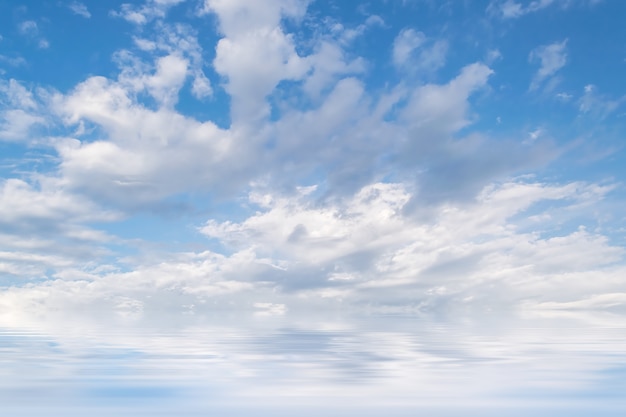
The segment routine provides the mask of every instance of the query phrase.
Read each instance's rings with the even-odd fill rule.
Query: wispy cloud
[[[15,67],[23,66],[27,64],[27,62],[25,58],[21,56],[14,56],[12,57],[4,55],[0,55],[0,61],[9,65]]]
[[[41,36],[38,24],[32,20],[27,20],[18,24],[18,29],[21,34],[26,37],[32,40],[36,40],[39,48],[43,49],[47,49],[50,45],[48,40]]]
[[[589,84],[584,87],[584,93],[578,101],[579,109],[581,113],[594,115],[602,118],[607,116],[618,108],[622,104],[626,102],[626,96],[616,99],[614,99],[598,93],[596,85]]]
[[[37,126],[41,126],[46,124],[46,118],[40,104],[33,94],[16,80],[11,79],[7,82],[0,82],[0,139],[3,140],[21,142],[29,142],[31,129]]]
[[[427,38],[425,34],[410,28],[401,31],[397,36],[394,41],[392,53],[392,58],[395,65],[398,68],[427,73],[433,73],[439,69],[445,64],[448,47],[448,43],[444,40],[434,40]]]
[[[426,36],[422,33],[409,28],[400,32],[394,41],[393,50],[393,60],[396,66],[402,66],[407,62],[414,50],[420,47],[426,40]]]
[[[529,89],[532,90],[536,90],[541,86],[546,84],[548,80],[552,78],[556,73],[566,65],[567,61],[567,39],[562,41],[540,46],[533,50],[529,55],[529,62],[539,62],[540,65],[531,82]]]
[[[148,0],[142,6],[137,6],[127,3],[122,4],[119,11],[113,10],[109,13],[113,16],[122,18],[131,23],[139,25],[143,25],[157,18],[163,18],[165,15],[168,9],[183,2],[185,0]]]
[[[75,1],[69,4],[68,3],[68,8],[75,14],[83,17],[88,19],[91,18],[91,14],[88,9],[86,5],[77,1]]]
[[[564,10],[576,5],[581,6],[593,6],[602,2],[602,0],[528,0],[524,1],[512,0],[492,0],[487,8],[487,14],[504,19],[512,19],[519,18],[525,15],[541,11],[551,6],[559,6]]]

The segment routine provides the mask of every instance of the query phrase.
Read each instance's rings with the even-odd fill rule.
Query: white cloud
[[[405,210],[411,201],[433,204],[427,189],[412,191],[404,184],[372,183],[352,194],[348,188],[329,201],[315,201],[315,189],[301,189],[299,198],[269,194],[261,188],[250,196],[250,204],[261,206],[259,212],[238,223],[211,221],[201,230],[231,248],[233,254],[221,255],[209,252],[177,254],[171,259],[135,265],[130,273],[93,272],[74,258],[28,257],[27,252],[18,251],[5,257],[5,272],[35,276],[53,267],[61,280],[10,293],[37,309],[90,304],[104,294],[110,308],[127,310],[134,302],[112,302],[122,296],[141,302],[144,309],[175,291],[188,304],[224,295],[238,306],[265,303],[283,307],[267,307],[272,315],[291,310],[295,296],[307,305],[319,298],[330,304],[340,299],[358,306],[376,290],[381,304],[402,305],[407,302],[407,284],[413,287],[409,295],[426,309],[473,298],[483,303],[485,294],[497,299],[508,296],[513,303],[534,299],[537,276],[547,276],[555,282],[569,274],[597,273],[608,278],[596,280],[594,291],[613,291],[611,277],[602,269],[621,258],[621,249],[611,247],[604,238],[583,230],[545,239],[534,233],[517,232],[510,218],[543,200],[584,201],[589,201],[608,191],[590,185],[572,184],[560,188],[539,184],[510,183],[485,189],[475,202],[438,205],[436,222],[423,222]],[[238,151],[231,154],[233,139],[243,139],[210,123],[201,123],[185,118],[166,107],[152,111],[135,103],[122,83],[92,76],[67,96],[56,96],[56,107],[72,123],[84,120],[101,125],[109,139],[81,143],[76,140],[57,141],[56,147],[62,160],[59,185],[118,205],[142,203],[193,187],[215,187],[231,176],[233,162],[247,160]],[[471,64],[447,84],[420,86],[411,93],[404,115],[413,131],[446,137],[467,124],[468,96],[485,85],[492,70],[481,64]],[[64,237],[86,239],[107,238],[80,226],[99,210],[53,187],[38,192],[22,181],[7,182],[3,217],[10,225],[35,225],[37,217],[47,226],[56,219],[75,219],[74,228],[62,221]],[[378,123],[360,104],[364,91],[357,79],[341,80],[320,108],[304,113],[292,113],[293,123],[316,137],[329,137],[357,120]],[[343,155],[377,155],[385,142],[368,149],[359,149],[359,141],[344,141],[340,153],[331,152],[324,163],[335,161],[346,164]],[[290,155],[295,164],[306,164],[286,140],[293,137],[287,116],[278,125],[278,155]],[[547,285],[539,302],[573,299],[584,296],[583,288],[572,288],[566,293]],[[27,108],[36,104],[23,87],[13,83],[11,100]],[[326,144],[322,143],[301,153],[314,160],[327,154]],[[457,152],[444,139],[442,148],[422,154],[426,159],[441,152]],[[360,123],[354,132],[371,131],[373,125]],[[496,278],[497,290],[490,288]]]
[[[11,78],[8,82],[0,82],[0,94],[1,92],[7,101],[3,100],[3,104],[4,104],[23,109],[34,109],[38,106],[33,98],[33,94],[17,81]]]
[[[497,105],[520,89],[489,66],[501,57],[498,50],[475,49],[447,54],[448,44],[407,28],[396,37],[392,61],[367,61],[380,52],[366,49],[385,38],[391,48],[395,32],[373,33],[371,38],[356,39],[381,21],[329,28],[315,13],[305,17],[307,1],[202,1],[202,13],[215,13],[215,18],[184,17],[205,26],[197,29],[161,19],[177,2],[152,1],[123,6],[124,17],[141,24],[114,57],[119,73],[109,70],[57,91],[14,80],[0,81],[0,138],[5,140],[0,190],[0,327],[18,336],[33,328],[45,337],[17,337],[18,349],[10,349],[5,390],[27,393],[9,405],[29,402],[34,382],[63,381],[62,391],[101,395],[100,383],[73,377],[92,365],[92,348],[130,366],[133,375],[151,375],[149,392],[162,397],[161,386],[183,394],[187,406],[208,404],[204,393],[215,392],[211,375],[227,375],[219,380],[219,399],[247,405],[281,399],[301,407],[302,399],[361,404],[431,404],[455,393],[472,408],[509,389],[526,392],[561,377],[577,394],[588,387],[590,372],[609,370],[626,342],[593,329],[623,325],[626,308],[624,249],[614,223],[603,223],[618,183],[555,180],[553,174],[567,166],[557,165],[543,177],[529,172],[564,151],[549,140],[559,132],[550,121],[510,114]],[[546,92],[567,59],[565,40],[562,49],[538,48],[530,56],[538,64],[537,87]],[[579,108],[578,117],[613,114],[615,100],[590,86],[570,102]],[[59,353],[74,359],[33,374],[14,357],[58,358]],[[568,313],[590,324],[580,329],[555,319]],[[125,372],[105,382],[128,381],[132,397],[137,382]],[[460,320],[442,330],[441,316]],[[451,39],[460,39],[450,26],[443,31]],[[222,32],[207,36],[215,21]],[[513,318],[520,312],[532,320],[520,322]],[[469,55],[487,62],[460,61]],[[62,403],[52,392],[49,402]]]
[[[583,200],[608,191],[581,184],[553,187],[536,184],[511,183],[485,189],[473,205],[465,206],[442,206],[434,223],[424,223],[403,214],[403,208],[412,196],[400,184],[375,184],[365,187],[354,196],[335,205],[317,207],[307,200],[308,191],[297,199],[251,194],[251,201],[261,204],[262,211],[240,223],[210,221],[202,230],[207,235],[221,240],[239,252],[248,248],[260,256],[272,256],[284,264],[285,272],[277,273],[282,287],[298,291],[317,288],[320,292],[337,290],[337,296],[357,302],[374,288],[388,288],[387,303],[402,303],[409,284],[417,302],[429,304],[448,299],[459,302],[467,297],[479,298],[484,302],[486,285],[497,282],[502,296],[520,300],[537,297],[535,287],[541,283],[558,282],[560,278],[609,265],[622,259],[624,252],[621,248],[610,247],[605,238],[580,230],[564,236],[543,238],[533,233],[518,232],[509,219],[544,200]],[[588,285],[581,283],[565,291],[551,284],[546,285],[539,299],[577,297],[586,292]],[[614,288],[613,274],[602,272],[598,281],[591,286],[598,288]],[[514,285],[516,291],[500,287]],[[537,279],[548,274],[552,279]],[[337,280],[338,275],[351,277]],[[585,255],[580,256],[583,246]]]
[[[0,139],[11,141],[19,141],[30,142],[30,130],[37,125],[45,125],[47,122],[46,118],[42,115],[42,111],[33,94],[17,81],[12,79],[7,82],[0,81]]]
[[[401,31],[395,39],[393,45],[392,58],[395,65],[399,68],[428,73],[433,73],[444,65],[448,48],[448,43],[444,40],[438,40],[434,41],[429,39],[421,32],[415,31],[412,27]]]
[[[618,99],[611,99],[597,92],[596,86],[589,84],[584,87],[584,94],[578,101],[579,111],[584,114],[590,114],[601,118],[605,117],[616,110],[620,105],[626,101],[626,95]]]
[[[89,78],[66,96],[57,95],[53,103],[56,112],[70,125],[96,124],[104,135],[99,140],[86,142],[62,142],[56,146],[62,159],[60,171],[69,186],[85,191],[94,198],[129,207],[138,207],[181,192],[210,189],[214,192],[232,192],[260,175],[273,185],[292,188],[313,172],[328,174],[327,193],[352,192],[391,169],[379,160],[382,154],[392,155],[412,167],[427,168],[426,173],[413,181],[437,184],[445,177],[440,173],[449,168],[455,171],[461,163],[466,173],[450,190],[468,189],[476,191],[497,174],[514,171],[538,158],[522,148],[510,156],[509,145],[494,148],[487,139],[452,140],[451,135],[472,122],[468,98],[485,85],[492,71],[481,63],[466,66],[457,77],[445,84],[426,84],[413,89],[397,88],[376,100],[365,93],[362,83],[355,78],[343,78],[311,109],[304,111],[289,109],[275,122],[264,122],[263,129],[248,131],[242,128],[220,129],[210,122],[200,123],[177,113],[171,106],[183,81],[184,61],[174,53],[156,60],[154,66],[127,58],[118,82],[99,77]],[[348,70],[349,65],[330,68],[319,85],[312,84],[312,80],[321,81],[317,72],[329,55],[320,52],[305,58],[314,63],[315,70],[303,83],[304,91],[333,83],[338,71]],[[154,111],[135,100],[136,92],[150,91],[161,107]],[[242,99],[249,99],[251,93],[261,106],[269,106],[261,95],[241,88]],[[405,102],[396,108],[398,120],[391,122],[383,120],[400,99]],[[475,161],[471,158],[478,149],[485,149],[485,160]],[[165,70],[165,63],[174,65],[178,70],[170,73]],[[264,149],[268,139],[273,142],[271,154]],[[338,48],[327,45],[328,50],[338,53]],[[550,153],[545,147],[540,153],[549,157]],[[389,137],[403,138],[390,143]],[[342,136],[342,141],[336,141],[337,134]],[[446,160],[451,165],[438,165]],[[434,184],[433,192],[440,187]]]
[[[530,85],[530,90],[535,90],[547,82],[562,68],[567,64],[567,39],[560,42],[556,42],[538,47],[529,53],[529,61],[534,62],[539,61],[540,66]]]
[[[509,146],[517,148],[518,144],[494,147],[490,140],[472,138],[453,140],[451,135],[472,123],[473,115],[469,113],[471,96],[485,86],[492,71],[482,64],[471,64],[463,69],[457,77],[443,84],[431,83],[410,89],[400,85],[376,99],[368,95],[362,83],[357,78],[346,78],[338,82],[318,107],[305,111],[290,110],[275,125],[277,131],[268,133],[275,138],[272,154],[280,156],[275,160],[288,160],[290,164],[266,163],[273,167],[271,181],[293,184],[296,178],[305,178],[313,172],[327,174],[326,192],[331,194],[355,191],[370,181],[385,174],[390,167],[385,163],[385,157],[404,164],[410,170],[427,170],[424,174],[412,176],[410,182],[438,184],[433,187],[439,190],[441,178],[448,178],[444,171],[456,172],[460,165],[467,168],[460,181],[453,179],[455,192],[468,186],[475,192],[496,172],[519,169],[519,162],[536,160],[527,150],[520,149],[512,155]],[[485,157],[492,160],[476,160],[478,148]],[[386,120],[391,108],[395,112],[393,121]],[[550,150],[543,148],[544,155],[551,155]],[[440,162],[446,165],[432,166]],[[337,137],[343,138],[339,143]]]
[[[81,84],[69,97],[59,98],[58,108],[71,124],[84,120],[98,124],[107,131],[108,140],[81,143],[77,141],[58,144],[57,149],[62,158],[61,171],[70,186],[79,188],[99,198],[130,206],[151,202],[183,190],[216,186],[223,174],[238,167],[222,165],[223,157],[228,154],[230,133],[220,130],[211,122],[201,123],[183,116],[166,107],[153,112],[132,102],[123,86],[95,76]]]
[[[366,22],[360,24],[355,27],[346,27],[339,22],[330,23],[333,21],[327,18],[328,24],[331,24],[330,30],[332,34],[336,37],[340,44],[346,45],[352,42],[356,39],[362,36],[369,30],[376,27],[385,27],[385,22],[381,17],[376,15],[371,15],[364,21]]]
[[[30,113],[20,109],[13,109],[9,110],[0,111],[0,139],[10,141],[29,141],[31,129],[35,126],[40,125],[44,125],[46,121],[43,117]]]
[[[287,310],[285,304],[263,303],[254,303],[254,307],[260,310],[254,314],[264,316],[279,315],[284,315]]]
[[[0,184],[0,243],[4,250],[0,254],[0,268],[4,273],[23,280],[47,278],[50,271],[60,272],[73,269],[90,267],[108,252],[102,245],[116,239],[106,233],[84,226],[88,222],[106,222],[119,220],[120,214],[102,209],[83,197],[68,193],[57,181],[43,178],[40,183],[33,185],[18,179],[5,179]]]
[[[573,5],[584,6],[593,6],[600,3],[603,0],[528,0],[524,1],[510,0],[492,0],[487,8],[487,13],[491,15],[504,19],[511,19],[518,18],[531,13],[538,12],[552,6],[559,6],[563,9],[567,9]]]
[[[418,32],[410,28],[401,31],[394,41],[393,50],[393,60],[395,65],[399,67],[403,66],[409,59],[414,50],[418,48],[426,41],[426,37],[422,32]]]
[[[141,24],[114,57],[119,73],[87,77],[68,89],[42,89],[32,82],[0,81],[0,135],[10,153],[3,158],[0,194],[0,327],[17,336],[18,349],[9,349],[6,391],[27,393],[9,404],[29,403],[33,385],[44,380],[63,382],[60,400],[53,391],[48,400],[58,405],[73,393],[100,396],[101,381],[85,381],[80,372],[106,356],[129,367],[134,376],[150,375],[148,394],[162,396],[164,386],[191,407],[204,408],[218,374],[220,403],[245,404],[258,411],[255,401],[274,403],[278,391],[285,403],[301,405],[303,398],[350,405],[429,404],[457,393],[455,404],[487,404],[504,390],[527,392],[561,377],[576,394],[589,387],[590,372],[609,370],[626,342],[592,329],[621,326],[626,312],[624,249],[614,223],[603,223],[618,183],[555,180],[553,174],[567,166],[557,165],[544,176],[528,173],[563,151],[549,139],[559,132],[550,121],[509,113],[498,105],[520,89],[487,65],[499,59],[498,50],[472,49],[451,53],[446,63],[447,42],[426,37],[412,45],[408,29],[396,38],[398,63],[367,61],[380,52],[366,49],[385,38],[391,48],[395,32],[373,33],[371,38],[357,39],[366,29],[357,23],[329,32],[315,13],[305,17],[306,1],[204,1],[201,7],[216,18],[184,17],[207,27],[197,29],[161,20],[165,2],[134,3],[121,10]],[[571,102],[581,110],[578,118],[615,111],[611,100],[590,85]],[[539,47],[534,53],[541,91],[559,74],[561,62]],[[14,358],[58,359],[59,354],[75,359],[33,373]],[[105,383],[130,382],[130,408],[146,391],[124,372]],[[576,328],[555,318],[569,313],[590,324]],[[443,29],[450,39],[459,39],[453,27]],[[37,329],[38,337],[23,337],[25,329]],[[206,36],[216,21],[222,32]],[[521,322],[513,318],[520,313],[534,318]],[[469,55],[488,63],[461,61]],[[101,355],[84,355],[97,346]]]
[[[603,197],[611,188],[579,183],[554,186],[539,183],[509,182],[488,187],[471,203],[441,205],[435,218],[427,220],[405,214],[404,206],[415,197],[402,184],[376,183],[364,187],[355,194],[330,203],[316,201],[314,188],[302,189],[298,198],[252,192],[248,203],[258,206],[258,212],[239,222],[209,220],[201,229],[204,234],[220,241],[230,249],[226,255],[208,251],[171,254],[133,263],[130,273],[103,268],[99,269],[78,257],[62,252],[54,256],[21,249],[0,253],[0,267],[7,272],[32,276],[52,268],[56,280],[5,290],[0,298],[2,303],[21,303],[21,309],[40,315],[49,310],[78,311],[85,307],[125,313],[135,308],[152,311],[164,308],[184,311],[186,305],[241,309],[264,314],[282,314],[323,304],[328,308],[402,308],[423,310],[465,308],[480,310],[487,307],[510,309],[520,307],[546,309],[546,303],[581,303],[591,295],[618,293],[624,270],[619,264],[624,256],[623,248],[612,246],[605,237],[580,228],[573,231],[558,231],[546,221],[527,231],[524,220],[530,213],[535,217],[550,217],[553,210],[547,202],[560,203],[557,213],[570,210],[582,221],[590,214],[587,204]],[[3,218],[13,221],[5,214],[14,212],[24,223],[35,216],[69,218],[67,210],[73,210],[79,216],[89,215],[91,209],[62,196],[55,200],[37,193],[24,184],[15,182],[6,184],[6,198],[32,208],[36,197],[47,203],[45,207],[24,209],[4,204]],[[21,239],[22,248],[28,247],[28,241]]]
[[[556,98],[564,102],[566,102],[570,101],[573,97],[574,96],[570,94],[565,92],[561,92],[556,94]]]
[[[469,106],[468,97],[478,89],[484,87],[493,72],[490,68],[482,64],[476,63],[464,67],[458,76],[445,85],[429,84],[418,87],[412,94],[403,116],[413,127],[431,133],[439,132],[450,133],[457,131],[468,124],[467,115]]]
[[[212,94],[211,84],[203,71],[204,60],[196,34],[189,26],[157,23],[159,29],[154,36],[135,38],[135,44],[149,54],[147,59],[140,53],[122,50],[114,56],[121,70],[116,81],[101,77],[90,77],[66,95],[54,94],[49,104],[54,116],[59,117],[67,127],[75,126],[79,140],[86,135],[90,139],[82,143],[77,140],[60,141],[54,145],[62,159],[59,169],[69,187],[85,192],[98,200],[128,207],[142,206],[179,192],[209,188],[219,184],[229,189],[230,183],[217,180],[223,172],[240,169],[238,163],[222,164],[228,151],[229,132],[220,130],[211,122],[201,123],[178,113],[175,108],[181,89],[188,88],[200,99]],[[147,94],[154,101],[145,103],[139,98]],[[94,127],[99,127],[99,138],[91,137]],[[233,182],[241,181],[233,173]],[[194,81],[187,87],[189,77]]]
[[[31,20],[26,21],[22,22],[18,25],[18,28],[21,34],[26,36],[33,37],[38,36],[39,32],[38,26],[36,22]]]
[[[137,6],[129,3],[125,3],[120,6],[120,11],[112,11],[109,13],[113,16],[122,18],[129,22],[140,26],[150,22],[156,19],[162,18],[167,14],[168,9],[181,3],[186,0],[146,0],[144,4],[140,6]]]
[[[86,5],[77,1],[74,1],[68,5],[68,8],[75,14],[88,19],[91,18],[91,14],[88,9]]]
[[[444,66],[448,49],[448,45],[447,41],[443,40],[438,40],[433,43],[431,47],[423,50],[420,54],[419,61],[419,65],[424,71],[429,72],[433,72]]]
[[[28,63],[26,61],[23,57],[19,56],[15,57],[11,57],[4,55],[0,55],[0,62],[4,62],[13,67],[17,67],[24,66]]]
[[[311,67],[311,72],[304,82],[304,91],[313,98],[319,98],[329,87],[334,85],[339,77],[365,72],[365,62],[361,59],[357,58],[349,60],[340,46],[335,43],[324,41],[318,45],[316,52],[306,58]]]
[[[205,0],[203,6],[200,11],[200,14],[214,13],[220,18],[220,28],[223,34],[229,38],[233,38],[240,34],[244,34],[258,30],[264,30],[268,28],[277,28],[282,18],[285,17],[295,19],[303,17],[311,0],[270,0],[262,2],[251,2],[244,0]]]
[[[50,45],[48,40],[40,36],[40,31],[38,25],[35,21],[31,20],[21,22],[18,26],[18,31],[24,36],[33,40],[37,40],[37,44],[39,48],[43,49],[47,49]]]
[[[38,190],[23,180],[15,179],[6,179],[0,185],[0,199],[2,203],[0,210],[2,214],[2,223],[7,227],[36,230],[39,222],[49,223],[47,227],[57,221],[61,227],[63,221],[81,223],[94,220],[101,221],[114,220],[120,217],[113,213],[102,210],[82,197],[65,192],[56,180],[44,180]]]
[[[169,55],[164,57],[159,58],[156,63],[156,73],[146,79],[146,87],[155,100],[162,106],[172,106],[176,103],[178,94],[184,83],[187,76],[188,62],[180,56],[173,55]]]
[[[192,92],[196,98],[201,99],[209,97],[213,94],[213,89],[212,89],[210,81],[202,71],[198,71],[195,76],[193,82],[192,88]]]
[[[296,52],[292,41],[278,28],[271,28],[267,27],[239,35],[235,38],[224,38],[219,41],[216,49],[215,70],[227,79],[226,89],[231,96],[233,101],[231,110],[234,123],[258,120],[265,117],[269,114],[269,109],[265,99],[280,81],[288,79],[295,80],[301,79],[308,70],[308,65]]]
[[[293,36],[285,34],[281,26],[282,19],[300,19],[306,11],[309,1],[289,0],[274,0],[262,3],[256,3],[236,1],[216,1],[206,0],[203,13],[213,12],[218,16],[221,30],[225,36],[218,44],[214,63],[215,69],[226,78],[226,88],[233,101],[231,111],[233,119],[237,124],[240,120],[257,121],[267,116],[270,109],[265,99],[281,81],[304,81],[304,91],[316,100],[336,82],[339,77],[363,72],[366,68],[364,60],[357,58],[349,59],[344,53],[343,47],[353,39],[367,29],[380,23],[378,18],[370,16],[365,23],[352,30],[336,24],[331,30],[333,37],[320,36],[314,40],[313,54],[301,57],[296,51]]]
[[[535,308],[549,310],[591,310],[595,311],[615,307],[626,305],[626,293],[620,292],[596,295],[595,295],[585,299],[575,301],[563,302],[543,302],[538,304]]]
[[[103,297],[102,305],[125,314],[138,313],[174,297],[189,305],[204,301],[241,306],[269,314],[288,314],[299,299],[304,304],[344,302],[356,308],[375,294],[382,308],[433,308],[501,300],[512,304],[579,301],[591,291],[612,293],[622,251],[601,235],[566,224],[561,231],[547,225],[545,219],[559,217],[549,208],[535,209],[535,204],[556,202],[563,207],[559,218],[588,217],[585,205],[602,198],[609,189],[591,184],[556,185],[520,182],[494,182],[553,157],[555,152],[538,130],[533,141],[497,141],[483,134],[462,132],[479,117],[473,113],[473,97],[488,86],[494,70],[481,63],[468,64],[447,80],[410,85],[400,82],[369,92],[364,78],[369,63],[346,52],[345,27],[335,37],[322,35],[312,40],[305,56],[294,35],[286,32],[282,19],[302,19],[308,2],[288,1],[206,1],[202,13],[216,13],[223,36],[217,43],[213,70],[222,77],[232,103],[232,126],[222,127],[181,114],[176,106],[180,92],[187,88],[200,99],[213,93],[197,34],[188,26],[166,24],[158,19],[177,1],[153,1],[137,6],[123,5],[124,17],[142,23],[154,20],[155,34],[137,33],[132,50],[120,50],[114,57],[121,71],[117,77],[91,76],[66,93],[34,94],[14,80],[1,85],[4,139],[32,139],[31,128],[42,123],[75,132],[74,136],[40,139],[54,148],[57,166],[32,182],[14,179],[3,183],[3,219],[15,230],[0,237],[14,243],[0,258],[4,272],[19,275],[47,275],[57,279],[6,293],[37,309],[87,305]],[[190,192],[231,197],[251,190],[240,221],[209,220],[200,230],[226,248],[223,253],[200,250],[104,263],[103,270],[84,260],[85,250],[103,255],[112,236],[88,225],[117,218],[100,207],[114,207],[126,213],[159,209],[159,205]],[[408,28],[395,38],[393,58],[397,66],[411,66],[414,59],[421,71],[433,71],[444,65],[447,45]],[[534,82],[543,86],[566,64],[566,40],[535,49],[529,59],[541,63]],[[600,277],[592,284],[577,284],[562,292],[555,283],[595,273]],[[63,242],[55,253],[51,249],[55,232]],[[79,243],[84,245],[83,251],[68,255]]]
[[[173,57],[182,57],[188,61],[189,68],[188,75],[193,77],[192,92],[196,98],[201,99],[212,95],[213,91],[210,81],[205,74],[203,68],[205,64],[202,49],[197,39],[197,35],[193,29],[185,25],[168,25],[161,22],[155,37],[151,39],[135,37],[133,42],[142,50],[154,54],[157,62],[155,66],[159,67],[157,55],[164,52]],[[121,59],[122,70],[128,73],[129,82],[135,84],[139,82],[131,78],[141,79],[146,71],[143,64],[133,55],[124,50],[124,54],[117,54]]]
[[[502,59],[502,53],[497,49],[492,49],[488,51],[486,56],[485,61],[487,65],[490,65],[497,61]]]
[[[236,193],[251,182],[266,182],[268,188],[293,189],[315,173],[326,176],[325,193],[330,196],[350,195],[372,181],[376,181],[393,170],[387,161],[400,160],[408,170],[420,170],[407,183],[419,188],[425,206],[439,201],[441,189],[467,199],[496,176],[511,173],[537,158],[526,150],[518,150],[511,155],[509,144],[493,147],[488,138],[451,138],[454,134],[471,123],[470,96],[485,86],[492,71],[482,64],[467,65],[457,77],[446,83],[420,85],[412,90],[404,86],[393,86],[378,97],[368,94],[362,82],[355,77],[365,70],[365,63],[357,57],[348,61],[340,43],[327,37],[317,40],[311,55],[301,57],[297,53],[294,39],[279,27],[262,27],[251,32],[248,27],[226,24],[230,34],[217,45],[229,45],[224,51],[217,50],[216,67],[229,77],[227,89],[231,93],[235,112],[240,102],[264,113],[269,107],[266,96],[275,91],[278,83],[285,79],[299,80],[304,92],[315,99],[312,107],[302,110],[286,106],[277,121],[256,120],[252,111],[229,129],[221,129],[210,122],[201,123],[177,113],[173,105],[187,78],[194,77],[191,91],[200,96],[210,93],[210,85],[199,83],[202,64],[202,52],[194,32],[185,26],[157,23],[159,30],[156,36],[135,37],[135,44],[150,57],[146,60],[126,50],[117,54],[121,72],[117,80],[92,76],[66,95],[56,94],[50,105],[68,127],[77,127],[78,140],[57,141],[54,146],[60,157],[58,173],[68,190],[85,194],[94,200],[128,210],[152,207],[163,199],[187,192]],[[214,3],[215,8],[226,16],[217,16],[227,22],[240,12],[245,16],[255,6],[230,3]],[[279,25],[283,16],[299,17],[303,11],[275,3],[274,12],[261,19]],[[149,92],[159,108],[139,102],[137,96]],[[446,171],[459,172],[461,180],[455,180],[456,174],[442,175]],[[477,152],[487,155],[477,161],[473,156]],[[98,137],[90,135],[97,126]],[[89,138],[80,143],[86,131]],[[267,44],[265,36],[275,40]],[[269,142],[273,152],[266,152]]]

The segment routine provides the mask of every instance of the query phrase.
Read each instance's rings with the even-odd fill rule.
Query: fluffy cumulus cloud
[[[307,2],[299,1],[273,1],[255,4],[248,2],[218,1],[205,2],[203,13],[212,12],[219,17],[220,29],[225,35],[216,45],[215,70],[226,79],[226,89],[231,96],[232,104],[231,112],[234,124],[242,120],[249,121],[268,116],[269,108],[265,99],[282,80],[301,80],[309,70],[309,64],[297,53],[292,37],[285,33],[280,25],[282,17],[297,18],[302,16],[306,9]]]
[[[42,264],[58,269],[57,280],[5,290],[0,300],[6,311],[22,306],[42,315],[48,310],[89,308],[116,311],[120,314],[139,314],[168,306],[175,311],[218,309],[233,309],[270,314],[307,310],[319,306],[332,309],[346,306],[399,312],[465,309],[476,311],[514,306],[533,309],[564,308],[570,305],[612,306],[619,298],[624,250],[610,244],[605,237],[582,228],[554,230],[553,218],[564,210],[575,218],[586,217],[589,204],[602,199],[611,188],[579,183],[557,186],[519,181],[486,187],[471,203],[442,205],[433,219],[406,214],[403,209],[412,196],[402,184],[378,183],[368,185],[355,194],[333,203],[318,204],[313,198],[314,186],[300,189],[298,195],[290,197],[252,192],[247,200],[259,210],[241,222],[210,220],[199,230],[209,238],[219,240],[225,249],[223,253],[208,251],[173,254],[159,260],[135,265],[130,272],[117,271],[114,266],[87,267],[74,260],[61,257],[27,255],[23,252],[2,253],[3,267],[25,276],[33,273],[34,265]],[[61,218],[67,205],[62,199],[51,208],[42,207],[40,217],[57,209]],[[30,270],[17,270],[22,263],[30,264]],[[538,208],[548,201],[559,207]],[[23,184],[10,184],[11,188],[25,188]]]
[[[623,304],[624,251],[602,227],[602,208],[620,183],[615,178],[598,182],[541,176],[541,169],[557,160],[568,148],[544,134],[527,141],[528,125],[501,131],[487,121],[499,111],[484,104],[506,90],[500,62],[512,55],[490,46],[469,57],[451,53],[455,36],[433,37],[429,28],[388,28],[387,20],[373,14],[345,26],[320,16],[315,4],[301,0],[236,1],[212,0],[192,4],[181,0],[149,0],[143,3],[123,4],[108,16],[133,27],[130,40],[113,54],[114,71],[88,74],[66,89],[10,78],[0,80],[0,139],[21,163],[4,167],[0,190],[0,273],[7,277],[0,292],[1,312],[113,311],[121,317],[133,317],[162,309],[187,312],[216,309],[238,309],[262,316],[283,316],[299,310],[363,309],[398,312],[467,309],[479,311],[518,308],[536,311],[612,307]],[[553,88],[575,40],[565,39],[534,48],[528,59],[538,66],[529,90]],[[603,98],[588,81],[573,113],[612,115],[622,102]],[[493,2],[489,9],[507,19],[537,12],[559,1]],[[387,30],[385,52],[373,57],[362,43],[371,31]],[[26,37],[39,37],[37,23],[26,19],[18,29]],[[88,18],[92,15],[81,2],[67,5],[75,14]],[[184,235],[176,245],[166,236],[168,227]],[[143,224],[155,215],[165,231]],[[39,159],[27,162],[25,155],[36,151]],[[172,22],[182,14],[186,22]]]
[[[591,270],[607,268],[606,277],[590,285],[601,291],[618,291],[616,276],[622,268],[615,266],[624,256],[622,248],[611,246],[605,238],[580,228],[558,235],[548,229],[542,237],[536,230],[546,226],[554,214],[553,210],[536,210],[534,206],[544,201],[554,201],[565,205],[565,210],[577,210],[576,206],[601,198],[611,188],[582,184],[552,186],[536,183],[513,182],[485,188],[472,203],[461,205],[446,204],[440,207],[436,218],[424,219],[406,214],[403,209],[412,196],[402,185],[377,183],[365,187],[356,194],[334,204],[314,205],[307,197],[316,190],[302,189],[298,198],[281,198],[270,195],[252,194],[249,199],[262,209],[241,223],[209,221],[201,230],[207,235],[220,240],[236,253],[251,251],[260,259],[271,259],[275,269],[271,274],[264,273],[262,279],[274,281],[289,292],[301,293],[302,297],[320,297],[405,308],[469,305],[483,307],[506,302],[536,303],[548,298],[562,301],[579,297],[588,289],[574,286],[566,290],[559,289],[564,281],[576,282]],[[513,219],[532,212],[535,229]]]
[[[153,111],[132,104],[122,89],[116,91],[106,79],[96,78],[88,81],[63,103],[70,120],[84,120],[99,124],[110,133],[110,139],[85,142],[75,139],[69,139],[56,144],[57,151],[63,160],[59,168],[68,187],[86,192],[95,198],[130,207],[195,188],[215,186],[231,170],[235,176],[238,167],[229,165],[224,155],[234,153],[232,133],[224,131],[210,122],[198,122],[166,109]]]

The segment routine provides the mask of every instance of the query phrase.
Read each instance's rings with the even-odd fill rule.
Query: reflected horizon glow
[[[11,325],[3,320],[0,333],[1,373],[0,400],[7,415],[120,415],[204,415],[215,412],[224,415],[304,415],[379,415],[390,411],[394,416],[422,412],[428,415],[489,415],[503,411],[510,415],[574,415],[603,407],[602,416],[626,410],[624,398],[626,363],[626,327],[620,314],[581,313],[575,316],[533,316],[501,319],[486,317],[456,320],[403,316],[336,317],[317,322],[295,317],[230,317],[182,316],[163,322],[150,317],[121,321],[117,327],[98,320],[60,324],[59,320],[32,322],[29,328]]]

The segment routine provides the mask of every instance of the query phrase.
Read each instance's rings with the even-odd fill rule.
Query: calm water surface
[[[604,313],[582,313],[574,315],[536,315],[524,317],[488,317],[448,320],[425,317],[380,316],[334,317],[314,321],[307,315],[297,318],[212,316],[151,317],[83,321],[37,320],[19,324],[5,320],[0,331],[0,416],[187,416],[292,416],[336,415],[341,416],[458,416],[625,416],[626,412],[626,324],[623,315]]]

